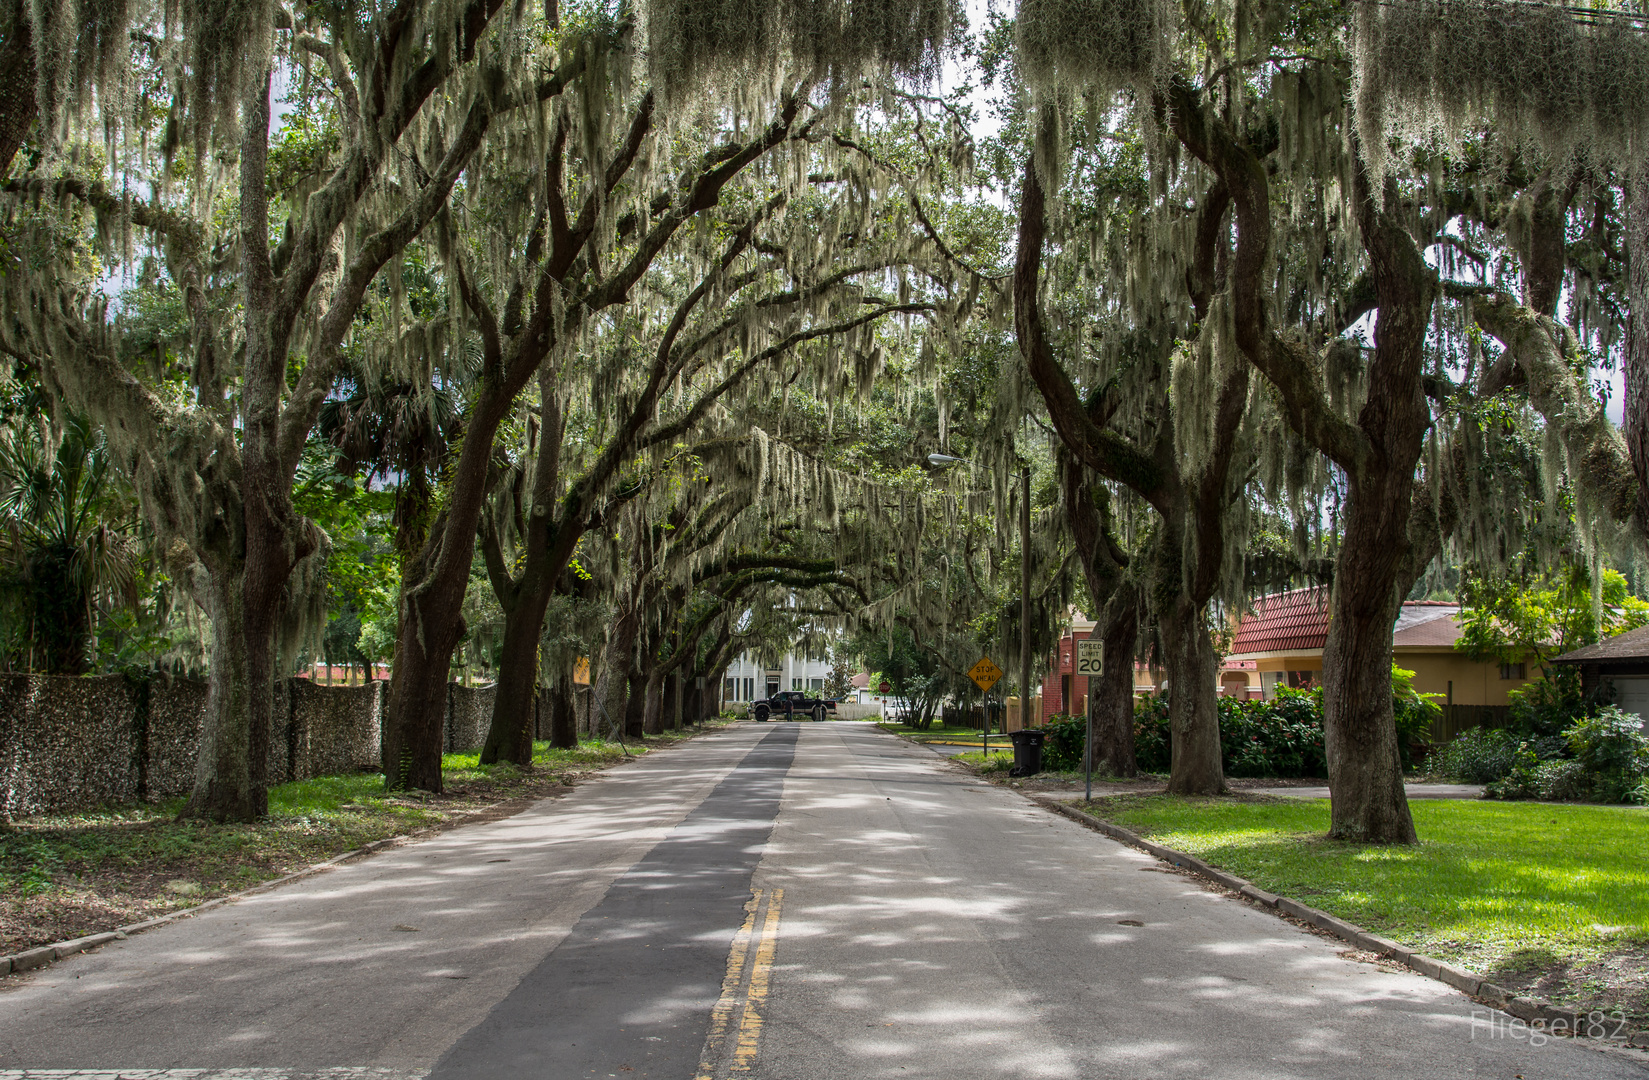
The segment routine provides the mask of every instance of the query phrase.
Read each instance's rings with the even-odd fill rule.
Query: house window
[[[1522,680],[1527,678],[1526,671],[1526,663],[1500,664],[1500,679],[1505,680]]]
[[[1318,685],[1320,672],[1308,670],[1288,671],[1288,680],[1290,687],[1297,689],[1309,689]]]
[[[754,678],[744,678],[743,697],[739,700],[752,700],[754,692]]]
[[[735,678],[726,678],[724,682],[723,696],[724,700],[734,701],[738,700],[738,680]]]
[[[799,677],[793,677],[791,689],[800,691],[803,687],[803,679]]]
[[[814,691],[822,691],[824,687],[824,678],[811,678],[809,681],[809,688]]]

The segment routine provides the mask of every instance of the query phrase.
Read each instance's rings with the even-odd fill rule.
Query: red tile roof
[[[1231,654],[1271,653],[1322,648],[1326,640],[1329,618],[1327,589],[1305,588],[1259,598],[1254,603],[1254,609],[1243,616],[1230,650]]]
[[[1230,651],[1234,654],[1271,654],[1320,649],[1325,646],[1329,623],[1328,590],[1319,588],[1305,588],[1263,597],[1254,601],[1254,610],[1243,616]],[[1452,646],[1462,632],[1455,618],[1460,608],[1451,601],[1405,601],[1394,627],[1394,646]]]

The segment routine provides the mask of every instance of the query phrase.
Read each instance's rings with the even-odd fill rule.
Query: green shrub
[[[1642,731],[1642,722],[1638,716],[1623,712],[1618,706],[1608,705],[1573,724],[1563,734],[1575,758],[1595,774],[1623,773],[1641,777],[1649,774],[1649,740]]]
[[[1427,765],[1434,774],[1456,782],[1486,784],[1502,780],[1512,772],[1518,739],[1510,731],[1491,729],[1473,728],[1465,731],[1433,753]]]
[[[1487,793],[1492,798],[1561,801],[1585,800],[1609,803],[1649,803],[1649,739],[1643,734],[1639,718],[1610,705],[1580,719],[1563,731],[1563,741],[1572,758],[1544,759],[1538,744],[1547,740],[1524,740],[1516,749],[1511,770],[1505,778],[1489,786]]]
[[[1141,699],[1136,699],[1134,714],[1136,763],[1141,771],[1151,773],[1167,773],[1171,766],[1171,733],[1166,696],[1152,695]]]
[[[1086,734],[1086,717],[1074,717],[1064,714],[1059,714],[1049,718],[1043,729],[1046,734],[1042,762],[1044,768],[1050,771],[1080,771],[1083,766],[1083,751]]]
[[[1432,724],[1442,711],[1435,700],[1439,695],[1418,693],[1413,686],[1414,671],[1403,669],[1393,664],[1391,674],[1394,714],[1401,764],[1405,771],[1414,768],[1416,748],[1423,748]]]
[[[1509,693],[1511,728],[1525,737],[1550,737],[1559,735],[1590,711],[1583,695],[1579,670],[1571,665],[1551,665],[1541,678]]]

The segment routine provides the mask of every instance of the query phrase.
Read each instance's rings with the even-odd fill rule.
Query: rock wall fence
[[[112,802],[157,801],[187,795],[193,786],[199,734],[206,707],[206,683],[158,677],[144,683],[120,675],[82,678],[33,674],[0,674],[0,819],[89,809]],[[267,772],[274,783],[379,768],[386,683],[378,680],[358,686],[322,686],[305,679],[288,679],[277,685]],[[450,684],[444,744],[449,752],[477,752],[484,742],[493,706],[493,689]]]

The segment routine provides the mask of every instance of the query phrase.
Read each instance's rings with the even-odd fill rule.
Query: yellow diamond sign
[[[968,672],[969,677],[984,692],[988,692],[1002,676],[1003,671],[987,657],[983,657]]]

